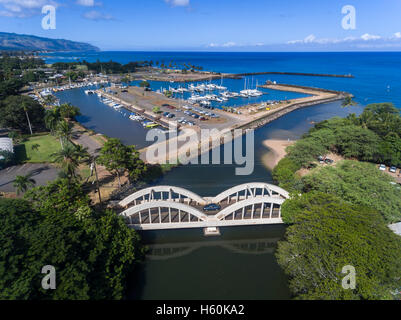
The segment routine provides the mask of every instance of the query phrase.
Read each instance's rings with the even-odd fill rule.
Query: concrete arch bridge
[[[147,230],[193,228],[205,228],[231,226],[274,224],[282,223],[281,214],[281,206],[285,200],[289,198],[288,192],[281,188],[270,184],[254,182],[235,186],[213,197],[203,197],[193,192],[183,188],[171,186],[155,186],[140,190],[123,199],[119,204],[124,209],[121,215],[125,217],[130,226],[138,230]],[[210,213],[203,211],[204,206],[211,203],[220,205],[222,209],[218,212]]]

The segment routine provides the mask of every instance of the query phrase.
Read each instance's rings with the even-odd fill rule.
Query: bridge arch
[[[122,207],[126,207],[132,203],[135,205],[147,202],[156,201],[154,200],[162,201],[166,200],[174,202],[176,201],[181,202],[185,202],[189,203],[194,202],[200,205],[205,205],[207,201],[195,193],[183,188],[171,186],[155,186],[144,189],[138,191],[132,194],[118,203]]]
[[[289,193],[283,189],[277,186],[265,183],[256,182],[252,183],[248,183],[236,186],[224,191],[212,199],[212,203],[222,203],[225,199],[229,204],[233,199],[237,202],[244,199],[252,198],[258,196],[268,196],[277,198],[288,199],[289,197]]]
[[[209,217],[198,210],[188,205],[182,203],[166,201],[150,201],[128,208],[120,214],[128,219],[128,224],[141,229],[158,229],[179,227],[185,224],[190,228],[192,224],[197,225],[206,222]]]
[[[227,207],[215,215],[216,219],[220,220],[227,220],[227,217],[231,216],[231,220],[236,220],[236,216],[239,215],[239,219],[242,220],[246,219],[249,211],[250,214],[248,218],[253,219],[267,219],[277,218],[281,219],[281,206],[285,199],[278,198],[272,197],[253,197],[255,198],[250,198],[235,203]],[[260,209],[256,206],[260,204]],[[238,211],[242,211],[239,214]]]

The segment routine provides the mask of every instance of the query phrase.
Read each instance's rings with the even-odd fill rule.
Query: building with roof
[[[14,151],[13,142],[11,138],[0,138],[0,152],[5,151],[12,153],[14,153]],[[0,160],[3,160],[4,158],[4,156],[0,155]]]

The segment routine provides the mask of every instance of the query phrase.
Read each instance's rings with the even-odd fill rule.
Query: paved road
[[[97,154],[98,152],[101,148],[102,147],[100,143],[92,137],[85,133],[83,133],[83,131],[79,129],[75,129],[73,132],[74,137],[73,138],[74,142],[80,144],[85,147],[88,148],[88,152],[91,154]]]
[[[15,177],[19,175],[26,175],[30,174],[32,178],[36,181],[36,186],[41,186],[45,185],[50,181],[56,179],[59,171],[59,169],[49,164],[32,164],[28,163],[26,164],[9,167],[0,171],[0,191],[5,192],[15,192],[13,185]]]

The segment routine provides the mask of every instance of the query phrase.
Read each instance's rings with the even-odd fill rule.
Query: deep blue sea
[[[283,72],[317,73],[334,74],[352,74],[356,78],[334,78],[280,75],[266,75],[253,78],[255,82],[261,83],[268,79],[279,82],[319,87],[336,90],[347,91],[355,95],[355,100],[364,105],[377,102],[392,102],[401,109],[401,52],[355,52],[333,53],[279,53],[275,52],[265,53],[237,53],[184,52],[94,52],[90,53],[59,53],[47,54],[46,62],[85,60],[91,62],[98,60],[103,61],[114,61],[122,63],[127,63],[131,61],[158,61],[167,64],[171,62],[179,64],[188,63],[198,66],[202,66],[204,70],[233,73],[274,71]]]

